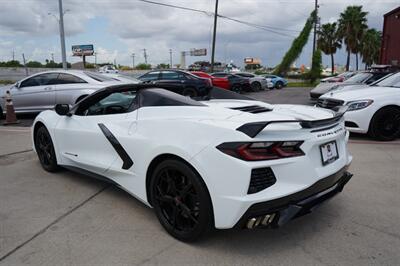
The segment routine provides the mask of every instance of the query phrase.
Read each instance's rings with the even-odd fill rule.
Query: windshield
[[[91,78],[97,81],[102,82],[113,81],[113,79],[105,76],[101,74],[87,71],[84,72],[84,73]]]
[[[370,73],[359,73],[357,74],[345,81],[345,83],[361,83],[370,77],[371,77],[372,74]]]
[[[400,72],[395,74],[388,76],[390,77],[384,78],[384,79],[380,81],[373,85],[376,85],[374,86],[387,87],[400,87]]]

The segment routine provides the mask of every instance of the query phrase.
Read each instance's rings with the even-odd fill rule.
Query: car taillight
[[[304,141],[278,141],[276,142],[229,142],[220,144],[216,148],[224,153],[234,157],[240,159],[247,161],[251,161],[270,160],[301,156],[305,153],[299,148]]]

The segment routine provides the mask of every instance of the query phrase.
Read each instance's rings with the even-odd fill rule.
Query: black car
[[[155,84],[162,88],[167,89],[179,94],[186,96],[194,97],[199,96],[203,96],[207,95],[212,87],[212,82],[208,79],[198,77],[188,72],[179,70],[154,70],[156,71],[151,71],[137,78],[144,83],[148,83]]]
[[[243,91],[252,91],[250,79],[249,78],[240,76],[235,74],[223,72],[217,72],[217,73],[210,74],[215,77],[224,77],[228,79],[231,87],[230,86],[230,90],[234,91],[239,93]]]

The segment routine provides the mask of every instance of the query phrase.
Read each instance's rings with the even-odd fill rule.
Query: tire
[[[251,85],[251,87],[253,92],[257,92],[261,90],[262,87],[260,83],[258,82],[253,82]]]
[[[232,86],[231,91],[235,92],[240,94],[242,91],[241,86],[237,84],[236,84]]]
[[[284,85],[283,82],[279,81],[277,81],[275,85],[276,89],[282,89]]]
[[[369,131],[369,135],[374,138],[378,140],[385,141],[390,141],[395,139],[400,136],[400,109],[395,107],[389,106],[390,107],[385,107],[381,109],[376,112],[371,120]]]
[[[183,95],[184,96],[195,97],[197,96],[197,92],[194,88],[188,87],[190,88],[185,88],[182,93]]]
[[[35,136],[35,147],[40,163],[44,170],[48,171],[49,172],[55,172],[60,169],[59,168],[57,161],[53,143],[51,139],[51,137],[46,127],[42,126],[41,127],[37,129]]]
[[[185,163],[178,160],[169,159],[160,163],[155,169],[152,175],[150,185],[150,195],[152,204],[159,221],[164,228],[170,235],[179,240],[186,242],[192,242],[206,235],[213,227],[213,216],[211,200],[207,189],[204,183],[198,174],[189,166]]]

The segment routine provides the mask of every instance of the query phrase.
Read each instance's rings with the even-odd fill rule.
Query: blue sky
[[[71,57],[71,46],[77,44],[93,44],[98,54],[97,62],[111,62],[115,59],[119,64],[132,65],[131,53],[135,53],[135,63],[144,62],[142,49],[146,47],[150,64],[169,63],[169,49],[173,50],[173,63],[179,63],[179,52],[196,48],[207,48],[210,52],[212,25],[213,19],[210,14],[196,13],[148,4],[135,0],[63,0],[65,10],[70,10],[65,14],[66,41],[68,60],[74,62],[81,59]],[[263,65],[274,66],[279,62],[294,38],[302,28],[308,15],[313,10],[313,0],[241,0],[220,0],[220,14],[252,23],[280,28],[278,34],[219,18],[218,25],[217,48],[216,58],[220,61],[232,61],[241,66],[245,56],[262,58]],[[16,59],[21,60],[22,52],[30,60],[44,61],[51,58],[52,52],[56,61],[60,60],[58,27],[56,19],[47,13],[57,14],[57,0],[20,0],[12,2],[4,0],[0,0],[0,60],[10,60],[14,50]],[[382,31],[383,14],[399,6],[400,1],[384,0],[377,1],[371,0],[320,0],[320,12],[322,23],[335,21],[346,6],[350,4],[364,5],[364,11],[369,11],[368,20],[370,26]],[[200,9],[210,12],[214,7],[214,0],[194,0],[190,1],[180,0],[155,0],[160,2]],[[297,62],[298,66],[302,64],[309,65],[311,58],[311,38]],[[345,64],[345,51],[339,51],[335,57],[339,64]],[[195,57],[187,58],[187,64],[196,60],[209,60],[209,55],[205,57]],[[330,57],[324,56],[324,65],[330,65]],[[89,61],[95,61],[93,56]]]

